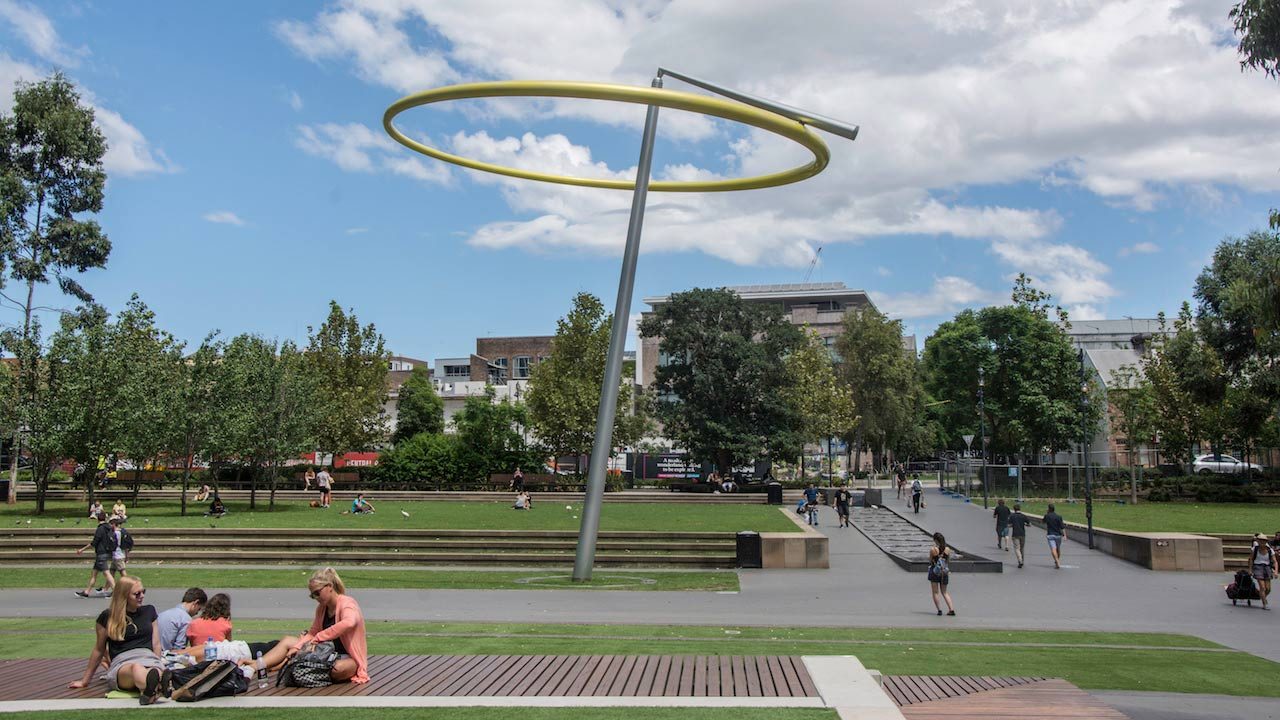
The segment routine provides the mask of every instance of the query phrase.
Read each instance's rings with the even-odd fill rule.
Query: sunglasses
[[[312,591],[311,590],[309,594],[310,598],[314,600],[318,598],[321,592],[325,587],[329,587],[329,585],[324,585]]]
[[[130,594],[135,598],[139,599],[143,598],[146,592],[144,588],[143,590],[138,590]]]

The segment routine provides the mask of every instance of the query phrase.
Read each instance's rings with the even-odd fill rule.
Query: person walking
[[[1056,569],[1061,569],[1061,553],[1062,543],[1066,540],[1065,523],[1061,515],[1057,514],[1054,504],[1050,504],[1046,507],[1048,511],[1043,518],[1047,535],[1047,540]]]
[[[115,585],[109,607],[99,614],[95,622],[96,640],[81,679],[67,684],[72,690],[86,687],[105,659],[108,664],[106,678],[111,691],[139,691],[139,705],[152,705],[162,695],[167,695],[170,682],[170,673],[164,669],[157,616],[154,606],[142,604],[146,591],[141,579],[125,575]]]
[[[1271,590],[1271,582],[1280,570],[1275,549],[1271,546],[1267,537],[1260,533],[1254,536],[1256,543],[1251,552],[1250,561],[1251,573],[1258,587],[1258,592],[1263,604],[1263,608],[1269,610],[1269,602],[1268,598]]]
[[[852,499],[852,495],[847,486],[842,486],[836,491],[835,500],[837,513],[839,521],[838,527],[845,528],[849,527],[849,506]]]
[[[911,490],[911,504],[916,514],[920,512],[923,500],[923,487],[918,477],[912,479]]]
[[[940,597],[946,603],[948,616],[956,616],[952,599],[949,593],[949,559],[951,555],[944,536],[940,533],[933,533],[934,546],[930,551],[929,557],[930,563],[927,575],[931,588],[931,597],[939,616],[943,615],[942,605],[939,601]]]
[[[818,499],[819,493],[814,483],[809,483],[808,487],[804,490],[805,506],[805,516],[808,523],[812,526],[817,526],[818,506]]]
[[[106,591],[109,595],[114,589],[115,581],[110,571],[110,566],[114,549],[115,538],[114,533],[105,513],[100,513],[97,518],[99,523],[90,542],[76,551],[77,555],[83,554],[85,550],[92,548],[94,552],[94,563],[92,567],[90,580],[83,591],[76,591],[76,595],[83,598],[88,598],[94,593],[99,573],[103,573]]]
[[[316,485],[320,494],[320,508],[326,508],[330,507],[332,478],[326,468],[322,467],[315,477]]]
[[[1026,533],[1026,528],[1029,523],[1029,518],[1021,512],[1021,504],[1015,503],[1013,511],[1009,517],[1009,521],[1012,537],[1012,542],[1017,562],[1017,567],[1021,569],[1024,565],[1024,560]]]
[[[185,592],[180,603],[174,607],[159,614],[156,622],[159,628],[160,643],[163,651],[180,650],[188,647],[187,630],[191,623],[191,619],[201,612],[208,600],[206,592],[199,587],[192,587]]]
[[[996,527],[997,547],[1009,551],[1009,528],[1011,511],[1007,505],[1004,499],[998,499],[996,507],[992,515],[995,519]]]

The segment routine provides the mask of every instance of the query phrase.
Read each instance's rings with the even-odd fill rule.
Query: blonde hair
[[[124,640],[126,629],[132,623],[127,617],[127,606],[129,598],[136,590],[136,588],[142,585],[141,580],[134,576],[122,575],[116,582],[109,606],[108,622],[106,628],[108,638],[118,642]]]
[[[345,586],[338,574],[332,567],[325,567],[315,572],[310,579],[309,584],[314,583],[325,585],[330,585],[339,594],[345,594]]]

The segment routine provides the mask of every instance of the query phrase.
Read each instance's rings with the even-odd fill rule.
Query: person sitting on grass
[[[105,510],[102,504],[99,500],[95,499],[89,509],[88,518],[90,519],[97,520],[99,515],[105,514]]]
[[[191,621],[186,630],[188,646],[183,652],[192,656],[196,664],[207,659],[211,646],[215,651],[216,659],[229,660],[242,665],[256,665],[256,659],[259,653],[265,655],[277,646],[278,641],[248,643],[232,639],[231,602],[228,594],[221,593],[213,595],[203,608],[199,616]]]
[[[127,520],[127,510],[125,505],[122,500],[118,500],[113,504],[112,515],[120,518],[123,520]]]
[[[138,691],[140,705],[152,705],[160,696],[169,694],[170,673],[164,669],[157,616],[154,606],[142,604],[146,591],[141,580],[131,576],[123,576],[116,582],[109,607],[99,614],[95,622],[96,640],[81,679],[67,684],[70,689],[86,688],[104,659],[108,662],[106,677],[110,690]]]
[[[350,510],[351,514],[371,514],[375,512],[374,506],[364,499],[363,493],[359,493],[352,502]]]
[[[206,483],[199,488],[194,497],[193,501],[198,503],[208,501],[211,491],[211,487]]]
[[[266,667],[273,668],[304,649],[312,649],[316,643],[328,641],[333,643],[338,656],[329,675],[334,683],[349,682],[360,684],[368,682],[366,628],[359,604],[345,592],[345,586],[334,569],[327,567],[314,573],[308,584],[311,598],[318,603],[310,630],[299,637],[285,636],[263,658]]]
[[[209,507],[209,511],[205,513],[206,517],[211,516],[216,518],[220,518],[228,512],[223,502],[218,495],[215,493]]]
[[[529,493],[522,490],[516,495],[513,509],[520,510],[527,510],[531,509],[531,499]]]

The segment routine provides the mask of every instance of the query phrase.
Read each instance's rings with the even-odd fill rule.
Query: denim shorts
[[[1053,534],[1047,536],[1047,540],[1049,545],[1051,549],[1059,549],[1061,545],[1063,537],[1059,535],[1051,535]]]
[[[997,528],[997,534],[1002,537],[1010,536],[1011,532],[1011,527],[1006,525],[999,525]]]

